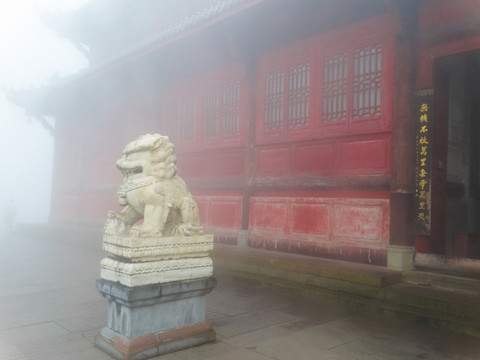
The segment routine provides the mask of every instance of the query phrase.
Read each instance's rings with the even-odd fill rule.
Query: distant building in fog
[[[480,251],[471,245],[479,241],[480,181],[478,126],[480,86],[480,6],[477,0],[324,0],[277,0],[169,1],[96,0],[69,14],[44,14],[47,24],[77,45],[91,61],[91,67],[36,93],[11,93],[9,97],[32,113],[56,117],[55,162],[51,222],[98,226],[104,222],[106,211],[116,204],[115,193],[122,179],[114,164],[127,142],[146,132],[167,134],[177,147],[179,173],[188,183],[198,202],[206,230],[215,234],[217,241],[236,243],[239,236],[254,247],[337,258],[402,268],[412,267],[412,252],[480,258]]]

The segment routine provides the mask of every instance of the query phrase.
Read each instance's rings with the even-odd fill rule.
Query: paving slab
[[[480,344],[478,339],[430,328],[425,325],[363,313],[327,299],[312,302],[287,294],[280,294],[267,289],[236,282],[220,274],[217,288],[207,297],[207,317],[218,334],[216,342],[157,357],[158,360],[210,360],[327,359],[419,359],[480,360]],[[103,256],[100,238],[60,237],[40,238],[18,234],[0,234],[0,246],[3,255],[0,264],[0,360],[107,360],[113,358],[94,347],[94,338],[107,319],[107,303],[95,290],[95,281],[99,275],[99,262]]]

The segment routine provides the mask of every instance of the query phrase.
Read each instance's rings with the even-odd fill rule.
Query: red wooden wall
[[[249,213],[248,227],[251,246],[286,249],[314,247],[316,252],[340,253],[342,248],[363,248],[382,253],[388,243],[389,203],[387,191],[320,191],[306,192],[300,186],[292,191],[269,190],[268,180],[328,178],[334,176],[389,175],[392,113],[393,43],[391,22],[388,16],[379,16],[349,26],[281,46],[260,55],[257,62],[255,88],[248,88],[247,79],[249,75],[241,63],[234,63],[170,86],[164,101],[161,129],[176,144],[179,172],[193,188],[206,229],[215,233],[220,240],[235,239],[242,225],[242,214]],[[249,109],[252,105],[255,109],[255,141],[249,145],[247,140]],[[263,191],[252,189],[248,201],[244,202],[244,188],[258,180],[267,184]],[[253,145],[252,172],[245,165],[245,157]],[[219,181],[235,183],[231,190],[214,187]],[[199,182],[207,187],[201,191],[194,188]],[[365,250],[365,257],[378,256]],[[255,98],[255,104],[248,104],[249,98]],[[242,206],[250,206],[246,213]]]
[[[278,184],[289,179],[297,182],[297,189],[293,191],[267,189],[256,193],[250,200],[249,235],[251,246],[338,257],[369,262],[382,262],[389,239],[389,197],[387,191],[307,191],[301,189],[302,179],[320,179],[332,185],[332,179],[345,176],[376,175],[390,175],[393,70],[393,30],[388,16],[379,16],[280,47],[261,55],[258,66],[255,166],[254,178],[265,185],[274,180]]]
[[[74,140],[61,146],[67,159],[57,159],[59,163],[66,165],[74,157],[81,159],[84,171],[81,176],[72,169],[63,172],[61,183],[75,183],[72,190],[56,195],[52,219],[61,221],[75,215],[80,223],[103,223],[107,211],[115,206],[115,194],[122,177],[114,165],[126,143],[144,132],[158,132],[168,135],[176,147],[179,173],[190,187],[197,201],[206,231],[215,233],[217,240],[233,242],[245,223],[248,227],[250,244],[256,247],[348,257],[362,261],[381,262],[388,242],[389,214],[389,198],[387,190],[306,190],[300,183],[311,180],[329,182],[329,188],[335,188],[334,179],[340,177],[389,176],[391,147],[393,68],[393,31],[389,15],[379,16],[274,48],[258,54],[254,80],[241,62],[234,62],[168,86],[161,91],[137,88],[91,112],[90,125],[83,123],[85,134],[91,134],[80,143],[76,143],[74,127],[65,130]],[[286,191],[277,185],[289,179],[299,182]],[[263,183],[261,188],[254,187],[256,183]]]

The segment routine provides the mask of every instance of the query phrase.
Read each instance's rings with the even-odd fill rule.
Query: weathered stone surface
[[[123,360],[139,360],[146,359],[204,343],[214,341],[216,337],[215,333],[210,324],[206,323],[203,323],[159,333],[135,338],[130,338],[115,332],[107,328],[103,328],[96,338],[95,341],[96,346],[112,356],[116,359]]]
[[[216,280],[211,277],[207,278],[143,286],[131,287],[102,279],[97,280],[97,289],[108,301],[108,323],[95,338],[95,345],[117,359],[125,360],[134,359],[145,359],[192,346],[215,340],[215,332],[206,321],[206,295],[212,291],[216,284]]]
[[[160,260],[184,258],[185,257],[207,257],[209,251],[213,250],[213,235],[201,235],[170,237],[146,237],[140,239],[135,237],[104,234],[103,239],[103,249],[112,257],[125,259],[132,262],[144,262]]]
[[[130,287],[103,279],[97,280],[97,289],[108,301],[108,320],[107,327],[115,332],[131,338],[139,337],[205,322],[205,296],[212,291],[216,283],[215,279],[211,277],[186,281],[180,281],[146,286]]]
[[[212,260],[208,257],[179,259],[137,263],[127,263],[118,261],[107,257],[101,261],[101,278],[112,281],[117,281],[124,285],[132,287],[150,284],[164,283],[174,281],[208,277],[213,275],[213,265]]]

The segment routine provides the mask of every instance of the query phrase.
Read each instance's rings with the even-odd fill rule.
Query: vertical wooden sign
[[[433,144],[433,88],[415,91],[415,119],[416,123],[415,138],[415,174],[414,229],[415,235],[424,235],[429,236],[431,228],[431,184],[432,166]]]

